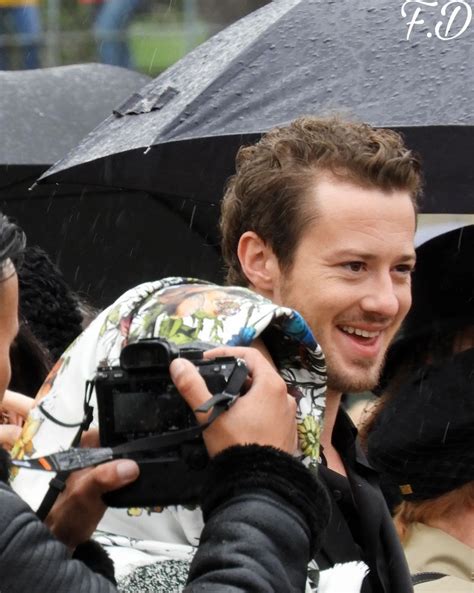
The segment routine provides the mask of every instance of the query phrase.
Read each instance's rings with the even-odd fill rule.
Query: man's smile
[[[346,325],[342,326],[339,326],[339,328],[346,333],[351,334],[365,338],[373,338],[377,337],[381,334],[380,330],[376,331],[372,331],[363,329],[356,327]]]
[[[370,359],[378,356],[382,348],[384,342],[383,338],[385,334],[383,330],[369,330],[349,325],[337,325],[338,335],[342,338],[340,342],[342,348],[350,357]]]

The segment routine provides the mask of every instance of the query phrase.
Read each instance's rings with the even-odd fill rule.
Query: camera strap
[[[11,459],[12,465],[19,467],[50,472],[59,472],[56,477],[51,480],[49,489],[36,514],[41,518],[45,517],[59,494],[65,488],[65,480],[70,472],[92,466],[98,465],[111,460],[125,458],[140,460],[141,454],[177,446],[197,439],[219,416],[230,408],[241,395],[242,388],[248,375],[248,370],[243,360],[237,359],[234,370],[229,378],[225,391],[216,394],[194,411],[200,413],[207,413],[212,409],[210,416],[204,423],[186,429],[168,432],[164,434],[142,438],[113,447],[91,448],[77,448],[83,431],[89,427],[92,417],[92,408],[89,403],[93,386],[87,385],[84,407],[85,415],[70,449],[31,459]]]
[[[64,473],[66,478],[72,470],[73,471],[101,464],[111,460],[124,458],[140,460],[141,454],[181,445],[186,442],[192,441],[199,437],[206,428],[228,408],[221,405],[216,404],[208,421],[200,425],[191,428],[170,432],[160,435],[142,438],[113,447],[93,448],[82,448],[72,447],[67,450],[35,458],[19,460],[15,459],[11,460],[13,466],[50,472],[60,472],[57,477]],[[218,402],[230,401],[228,394],[219,394],[225,397]],[[232,404],[237,398],[232,395]]]
[[[93,382],[89,381],[86,384],[83,411],[83,419],[78,423],[69,423],[61,421],[50,414],[41,403],[38,406],[42,413],[51,421],[61,426],[71,428],[77,427],[78,429],[72,443],[72,450],[79,445],[83,432],[88,430],[93,419],[93,408],[90,403],[93,389]],[[66,488],[66,482],[71,470],[67,468],[67,463],[64,468],[51,469],[41,468],[47,471],[57,471],[56,476],[50,480],[49,487],[41,503],[36,512],[36,514],[40,520],[44,520],[49,512],[60,493]],[[20,467],[29,467],[26,465],[20,465],[18,460],[12,459],[11,463]],[[52,456],[45,456],[32,461],[36,461],[41,465],[41,460],[45,460]],[[38,469],[36,462],[33,468]],[[46,460],[42,463],[48,463]]]

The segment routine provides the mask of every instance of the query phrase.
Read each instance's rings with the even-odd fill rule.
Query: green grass
[[[206,26],[202,23],[196,23],[191,35],[186,35],[186,30],[179,22],[172,26],[161,27],[155,23],[135,22],[129,29],[129,40],[130,48],[137,69],[151,76],[155,76],[164,70],[182,57],[195,46],[206,40],[208,36]]]

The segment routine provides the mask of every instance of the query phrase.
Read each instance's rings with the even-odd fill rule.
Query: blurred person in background
[[[41,247],[32,245],[25,248],[21,267],[18,271],[19,291],[19,305],[20,321],[19,330],[10,350],[11,374],[9,389],[33,398],[45,380],[54,363],[82,331],[84,319],[81,301],[68,285],[61,272]]]
[[[474,426],[474,349],[471,335],[471,347],[455,354],[441,363],[426,365],[408,377],[380,412],[368,437],[370,460],[374,467],[388,476],[398,488],[402,501],[396,508],[394,520],[406,554],[416,591],[448,593],[467,593],[473,591],[474,559]]]
[[[22,264],[19,274],[20,313],[22,318],[36,338],[42,343],[49,353],[53,361],[57,360],[66,349],[82,331],[82,325],[83,319],[80,300],[67,283],[61,271],[52,261],[49,256],[40,246],[28,245],[25,250]]]
[[[12,69],[10,43],[1,39],[1,36],[10,33],[16,36],[16,40],[21,49],[22,59],[20,65],[22,69],[33,69],[41,67],[39,53],[39,48],[42,33],[40,13],[38,5],[38,0],[0,0],[0,70],[5,70]]]
[[[23,251],[21,265],[17,271],[19,290],[19,329],[10,348],[10,357],[11,377],[4,399],[3,405],[0,405],[1,443],[8,450],[20,434],[26,417],[33,404],[33,399],[49,373],[55,361],[82,331],[83,316],[80,302],[76,294],[70,289],[58,268],[53,263],[45,251],[37,246],[26,246]]]
[[[83,4],[87,4],[92,5],[95,9],[95,13],[93,29],[97,44],[99,58],[102,63],[112,65],[128,68],[133,68],[134,66],[129,48],[127,36],[127,30],[134,14],[142,3],[142,0],[78,0]]]

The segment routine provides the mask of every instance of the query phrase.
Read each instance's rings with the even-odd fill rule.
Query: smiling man
[[[403,555],[374,474],[355,442],[355,429],[339,406],[343,393],[368,390],[376,386],[387,349],[411,305],[410,275],[416,261],[413,243],[416,221],[416,202],[421,185],[419,164],[397,133],[335,118],[306,117],[268,133],[255,145],[241,149],[237,158],[237,173],[230,181],[224,198],[221,223],[223,253],[228,267],[228,283],[246,285],[277,303],[299,310],[308,323],[326,355],[328,384],[320,473],[332,494],[332,519],[323,548],[316,558],[319,568],[328,568],[339,562],[364,560],[370,571],[363,585],[363,592],[406,592],[412,589]]]

